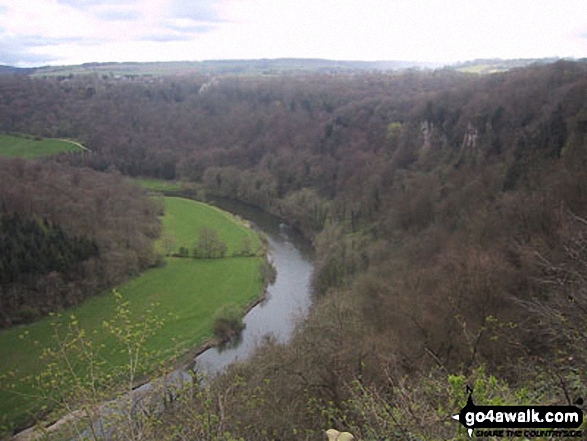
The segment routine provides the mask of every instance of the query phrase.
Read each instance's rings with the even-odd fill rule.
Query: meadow
[[[44,138],[38,139],[28,136],[24,137],[7,135],[0,134],[0,156],[9,157],[35,158],[37,157],[73,151],[80,151],[80,147],[76,143],[65,140]]]
[[[231,256],[242,249],[244,241],[248,239],[253,253],[259,252],[261,245],[257,234],[243,221],[229,213],[203,203],[179,197],[165,197],[165,215],[162,220],[164,233],[162,237],[167,237],[171,239],[170,247],[175,253],[182,247],[192,248],[199,232],[204,227],[212,227],[217,231],[219,239],[227,244],[227,256]],[[191,219],[187,223],[185,219]]]
[[[169,181],[161,179],[145,178],[137,178],[133,180],[138,183],[142,187],[152,192],[174,192],[181,191],[182,187],[180,183],[176,181]]]
[[[262,257],[239,257],[220,259],[199,259],[167,257],[164,266],[151,269],[117,288],[124,301],[129,303],[129,321],[136,323],[156,318],[163,324],[144,344],[143,352],[154,354],[151,362],[160,363],[198,348],[211,338],[215,312],[227,305],[235,305],[243,309],[261,295],[262,283],[259,271]],[[32,415],[38,411],[42,401],[34,397],[35,389],[21,379],[38,375],[44,368],[39,358],[44,349],[54,344],[56,329],[66,330],[72,322],[82,329],[96,351],[97,358],[104,360],[110,370],[114,371],[128,363],[128,355],[113,334],[104,328],[104,322],[112,321],[118,304],[114,291],[90,299],[80,306],[64,312],[60,316],[47,318],[29,325],[16,327],[0,332],[0,375],[13,371],[15,390],[0,389],[0,424],[13,426],[30,420]],[[165,198],[164,234],[174,234],[180,243],[195,241],[200,227],[207,226],[216,229],[220,238],[226,242],[229,250],[237,250],[246,236],[258,250],[261,246],[258,236],[236,217],[208,205],[181,198]]]

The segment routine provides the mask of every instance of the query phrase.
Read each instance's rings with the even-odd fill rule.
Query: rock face
[[[432,136],[434,128],[434,124],[429,121],[422,121],[421,124],[421,130],[423,142],[421,149],[422,152],[425,152],[431,149],[432,145]]]
[[[219,84],[220,82],[218,78],[213,78],[213,79],[203,84],[200,88],[198,92],[200,95],[204,94],[208,92]]]
[[[476,163],[479,159],[479,151],[480,147],[479,142],[479,131],[473,123],[469,122],[465,131],[459,154],[457,164],[461,164],[467,162],[471,162]]]
[[[478,131],[476,127],[470,122],[469,122],[466,129],[463,141],[462,149],[471,152],[476,152],[477,146],[478,135]]]
[[[483,141],[480,137],[480,133],[474,123],[468,122],[458,154],[458,163],[470,161],[478,161],[479,155]],[[420,122],[420,139],[421,145],[418,151],[419,155],[424,155],[441,146],[446,144],[446,139],[441,128],[437,129],[432,121],[426,120]],[[491,126],[489,123],[485,128],[486,133],[491,131]]]

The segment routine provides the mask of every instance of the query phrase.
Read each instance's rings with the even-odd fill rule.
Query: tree
[[[254,254],[252,248],[252,244],[251,240],[249,236],[245,236],[242,241],[241,244],[241,248],[239,252],[238,251],[238,255],[245,256],[251,256]]]
[[[216,230],[206,227],[202,227],[200,231],[198,239],[194,247],[194,257],[199,258],[221,258],[225,257],[227,246],[225,242],[221,241]]]
[[[175,251],[177,243],[177,241],[174,235],[169,233],[165,233],[162,239],[163,245],[163,246],[167,256],[169,256]]]

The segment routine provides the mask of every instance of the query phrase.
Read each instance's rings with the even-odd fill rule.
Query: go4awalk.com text
[[[582,437],[583,431],[579,429],[583,422],[583,411],[576,406],[479,406],[474,403],[472,397],[472,390],[469,389],[469,395],[467,403],[453,418],[461,423],[467,430],[470,437],[474,434],[478,437],[516,437],[535,438]]]

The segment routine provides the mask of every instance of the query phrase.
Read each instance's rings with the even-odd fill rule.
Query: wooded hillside
[[[30,320],[65,307],[79,304],[84,298],[120,283],[157,262],[152,242],[159,232],[158,208],[141,190],[117,173],[102,173],[50,163],[31,162],[20,159],[2,159],[0,163],[0,242],[1,253],[0,268],[0,325],[4,326]]]
[[[317,252],[315,283],[317,299],[312,313],[289,346],[267,344],[256,358],[218,381],[213,387],[222,395],[222,429],[249,439],[295,439],[300,430],[311,440],[334,423],[346,425],[366,439],[447,439],[456,433],[452,426],[418,416],[455,402],[447,382],[450,374],[462,374],[464,379],[487,381],[491,373],[505,382],[494,394],[509,401],[531,385],[539,385],[538,400],[567,404],[587,394],[585,316],[587,305],[585,239],[587,232],[587,64],[562,61],[485,76],[471,76],[450,71],[242,78],[169,78],[122,81],[99,77],[75,77],[66,80],[0,76],[0,128],[6,132],[25,131],[43,136],[80,138],[94,153],[85,162],[99,171],[114,166],[124,174],[181,179],[199,183],[210,193],[236,198],[282,215],[315,241]],[[186,409],[179,409],[174,417],[196,432]],[[70,155],[60,159],[80,166],[82,156]]]

